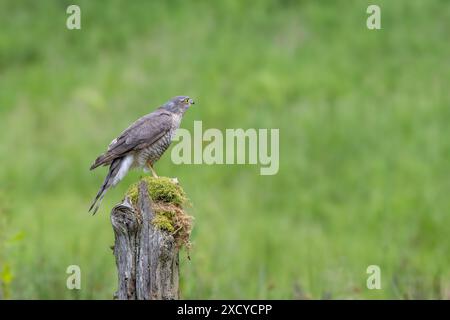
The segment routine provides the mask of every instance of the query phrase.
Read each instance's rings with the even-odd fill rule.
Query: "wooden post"
[[[133,206],[130,199],[126,197],[123,202],[115,206],[111,212],[111,221],[115,236],[114,252],[118,273],[118,289],[115,295],[116,299],[127,300],[170,300],[179,298],[179,251],[174,238],[169,232],[155,228],[152,224],[154,215],[148,190],[148,186],[145,181],[141,181],[138,186],[138,194],[137,209]]]

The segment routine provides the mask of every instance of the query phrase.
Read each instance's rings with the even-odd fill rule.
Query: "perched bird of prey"
[[[142,117],[136,121],[119,136],[110,143],[106,152],[98,157],[92,165],[90,169],[92,170],[100,166],[109,166],[109,171],[89,210],[95,214],[98,209],[105,194],[108,189],[116,185],[119,181],[123,179],[130,169],[137,168],[149,169],[154,177],[158,177],[153,166],[167,149],[171,143],[176,131],[180,125],[182,117],[187,109],[195,102],[187,96],[176,96],[153,112]]]

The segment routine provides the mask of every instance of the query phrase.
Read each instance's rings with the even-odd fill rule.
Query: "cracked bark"
[[[170,233],[154,228],[151,222],[154,216],[146,182],[141,181],[138,188],[138,199],[136,208],[132,205],[130,200],[127,196],[122,202],[114,207],[111,212],[111,221],[115,237],[114,252],[118,274],[118,289],[114,297],[121,300],[170,300],[179,298],[179,253],[173,237]]]

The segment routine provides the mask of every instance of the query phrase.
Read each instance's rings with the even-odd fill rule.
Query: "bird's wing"
[[[122,133],[119,137],[113,140],[108,147],[108,150],[102,155],[97,158],[91,168],[91,170],[101,165],[108,165],[115,159],[123,156],[131,151],[137,151],[150,146],[167,133],[171,129],[172,119],[170,113],[164,110],[159,109],[154,112],[140,118],[124,131]]]

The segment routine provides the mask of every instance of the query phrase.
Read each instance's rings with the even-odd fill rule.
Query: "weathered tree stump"
[[[131,199],[127,195],[123,201],[112,209],[111,220],[115,236],[114,252],[118,273],[118,289],[114,297],[123,300],[170,300],[179,298],[179,249],[173,236],[170,232],[156,228],[152,223],[155,214],[152,208],[152,200],[149,195],[148,186],[145,181],[141,181],[138,186],[138,194],[137,205],[133,206]]]

